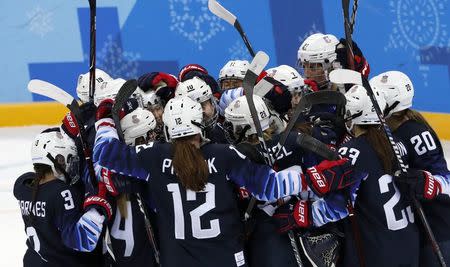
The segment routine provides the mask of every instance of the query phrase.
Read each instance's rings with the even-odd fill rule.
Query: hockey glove
[[[170,74],[162,72],[151,72],[153,73],[148,73],[141,76],[138,80],[138,85],[144,92],[148,92],[150,90],[154,90],[157,96],[166,102],[174,97],[175,91],[178,81],[176,77]]]
[[[321,121],[321,123],[319,124],[314,125],[311,130],[311,136],[317,139],[328,146],[330,149],[335,150],[337,138],[336,132],[334,131],[332,123],[330,122]]]
[[[106,194],[107,192],[105,184],[99,181],[98,186],[98,192],[96,195],[92,195],[86,198],[83,206],[84,210],[88,210],[90,208],[95,208],[104,215],[107,219],[108,220],[110,220],[112,215],[112,207],[111,205],[106,198]]]
[[[97,121],[101,119],[108,118],[112,118],[112,108],[114,104],[114,100],[110,99],[106,99],[102,101],[97,108],[96,115],[96,119]]]
[[[357,44],[353,41],[352,40],[353,45],[352,45],[354,57],[354,61],[355,71],[357,71],[364,75],[367,79],[370,73],[370,68],[369,64],[363,55]],[[340,38],[340,42],[337,46],[336,50],[337,56],[337,61],[339,61],[344,69],[349,69],[349,65],[347,61],[347,42],[344,38]]]
[[[432,200],[438,196],[442,191],[442,187],[438,179],[435,178],[430,172],[422,170],[409,169],[406,174],[394,177],[395,182],[399,187],[401,191],[407,191],[403,193],[412,193],[420,199]]]
[[[289,111],[292,107],[292,102],[291,104],[292,96],[292,95],[288,88],[280,82],[276,80],[271,77],[267,77],[263,78],[266,79],[266,80],[274,85],[270,91],[264,96],[267,100],[269,100],[273,109],[278,113],[282,115]]]
[[[308,92],[315,92],[319,91],[319,87],[316,81],[315,81],[311,79],[305,79],[304,82],[306,86],[307,89],[305,89],[307,93]]]
[[[179,73],[178,77],[179,81],[184,81],[193,77],[196,76],[203,74],[208,74],[208,71],[202,66],[198,64],[188,64],[184,66]]]
[[[322,197],[331,191],[339,190],[353,183],[352,176],[352,167],[350,162],[346,157],[341,159],[332,161],[326,160],[315,166],[311,167],[307,169],[305,174],[302,174],[302,180],[307,183],[310,188],[317,196]]]
[[[311,226],[310,204],[308,201],[295,199],[294,201],[291,201],[279,207],[276,211],[273,217],[278,226],[278,232],[282,233],[299,228],[306,228]]]
[[[64,118],[63,118],[61,127],[63,130],[70,138],[75,139],[77,138],[80,132],[79,126],[77,121],[75,117],[72,112],[68,112]]]
[[[113,173],[106,168],[102,168],[100,174],[99,181],[105,184],[106,189],[111,196],[116,196],[122,193],[139,193],[141,188],[142,188],[142,184],[140,180],[128,178],[125,176],[115,173]]]
[[[225,110],[233,100],[243,95],[243,88],[241,87],[237,87],[239,88],[229,89],[225,90],[222,94],[220,98],[219,105],[218,103],[219,114],[224,117],[225,115]]]
[[[184,66],[180,72],[178,77],[181,82],[185,81],[194,77],[197,77],[201,79],[210,86],[212,93],[217,100],[217,101],[220,99],[221,95],[221,89],[215,78],[208,74],[208,72],[203,66],[196,64],[189,64],[185,66]]]

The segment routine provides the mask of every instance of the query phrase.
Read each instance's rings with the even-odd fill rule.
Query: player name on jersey
[[[174,170],[172,164],[172,160],[168,158],[167,158],[163,160],[162,165],[162,171],[163,173],[167,173],[170,172],[170,174],[174,175]],[[218,171],[214,164],[215,158],[213,157],[214,158],[209,158],[205,160],[207,162],[208,168],[210,174],[214,173],[218,173]]]
[[[46,202],[44,201],[36,201],[33,206],[31,201],[27,201],[21,200],[19,202],[20,209],[23,216],[27,216],[31,213],[35,216],[44,218],[46,215],[45,206],[46,208]]]

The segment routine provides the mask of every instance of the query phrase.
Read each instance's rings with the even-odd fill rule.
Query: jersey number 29
[[[219,218],[209,221],[210,227],[206,229],[202,229],[201,224],[200,217],[215,207],[215,185],[210,183],[205,185],[205,190],[200,192],[195,192],[190,190],[186,190],[186,201],[196,201],[196,193],[206,193],[206,201],[195,209],[190,212],[191,223],[192,227],[192,234],[194,238],[200,239],[204,239],[217,237],[220,233],[220,227]],[[168,191],[172,193],[174,209],[175,239],[185,239],[185,231],[184,214],[179,184],[175,183],[167,184]]]

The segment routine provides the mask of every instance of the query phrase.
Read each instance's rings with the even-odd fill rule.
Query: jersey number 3
[[[201,227],[200,217],[215,207],[215,185],[210,183],[205,185],[205,190],[200,192],[195,192],[190,190],[186,190],[186,201],[196,201],[196,193],[206,193],[206,201],[202,204],[190,212],[191,223],[192,227],[192,234],[194,238],[200,239],[204,239],[217,237],[220,233],[220,228],[219,219],[214,219],[209,222],[211,228],[203,229]],[[175,239],[185,239],[185,225],[184,220],[185,220],[179,184],[175,183],[167,184],[168,191],[172,193],[174,208]]]

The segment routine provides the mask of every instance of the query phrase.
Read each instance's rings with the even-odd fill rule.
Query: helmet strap
[[[246,125],[239,134],[239,135],[236,141],[236,144],[243,142],[242,141],[245,137],[247,131],[251,129],[251,126],[250,125]]]
[[[386,106],[385,110],[384,111],[384,116],[386,116],[400,104],[400,102],[399,101],[395,101],[391,106]]]
[[[69,184],[70,184],[71,179],[67,172],[66,171],[56,160],[50,153],[47,153],[47,157],[54,165],[55,169],[61,173],[62,173],[65,178],[65,182]],[[57,176],[56,173],[53,175]]]

